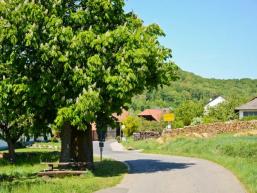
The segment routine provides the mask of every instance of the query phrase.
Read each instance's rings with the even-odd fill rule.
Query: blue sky
[[[257,0],[126,0],[126,11],[133,11],[148,24],[153,23],[158,23],[166,33],[166,36],[160,40],[165,46],[173,49],[173,59],[182,69],[193,72],[204,77],[223,78],[257,78]]]

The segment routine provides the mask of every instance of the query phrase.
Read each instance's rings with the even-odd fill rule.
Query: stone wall
[[[150,131],[141,131],[143,132],[139,132],[133,133],[133,136],[134,140],[140,140],[152,138],[158,138],[162,135],[161,134],[160,132]]]
[[[253,120],[255,121],[235,121],[227,122],[223,123],[223,122],[209,124],[205,124],[193,126],[189,126],[182,128],[178,129],[174,129],[171,131],[165,131],[163,134],[171,136],[189,136],[193,135],[212,136],[217,134],[226,133],[235,133],[243,131],[257,129],[257,120]]]

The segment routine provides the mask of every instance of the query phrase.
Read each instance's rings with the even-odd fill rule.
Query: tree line
[[[168,107],[174,109],[181,105],[183,103],[187,101],[202,102],[200,103],[207,104],[211,98],[212,99],[218,96],[222,96],[226,99],[236,98],[244,102],[251,99],[257,95],[257,79],[228,79],[228,80],[204,78],[189,72],[184,71],[180,69],[178,72],[179,80],[171,82],[168,86],[160,87],[155,90],[150,92],[146,91],[142,94],[134,97],[130,106],[131,110],[139,112],[147,108],[166,108]]]

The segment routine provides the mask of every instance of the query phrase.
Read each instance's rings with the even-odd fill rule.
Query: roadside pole
[[[167,130],[172,130],[172,123],[175,119],[175,114],[173,113],[166,113],[168,114],[164,114],[163,119],[164,121],[168,123],[167,128]]]
[[[102,161],[103,155],[104,142],[105,140],[106,135],[106,131],[101,130],[97,132],[98,136],[99,143],[100,155],[100,161]]]
[[[104,145],[104,142],[102,141],[99,142],[100,154],[100,161],[102,161],[102,157]]]

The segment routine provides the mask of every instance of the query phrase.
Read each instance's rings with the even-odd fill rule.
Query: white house
[[[254,98],[250,101],[248,103],[244,104],[239,107],[238,106],[235,110],[239,112],[239,118],[241,119],[245,117],[253,116],[257,116],[257,97]]]
[[[208,113],[208,109],[215,107],[222,103],[226,101],[222,96],[219,96],[214,99],[211,99],[208,104],[207,103],[204,107],[204,112],[207,113]]]

